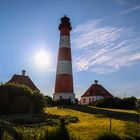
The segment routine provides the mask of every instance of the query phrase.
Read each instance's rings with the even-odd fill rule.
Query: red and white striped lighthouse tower
[[[72,28],[71,26],[70,19],[67,17],[65,16],[61,18],[61,22],[59,26],[60,34],[59,50],[58,55],[57,69],[56,76],[55,87],[55,91],[53,95],[53,99],[56,100],[64,99],[71,100],[71,102],[75,102],[75,96],[73,86],[73,80],[72,67],[71,50],[70,36],[70,32]]]

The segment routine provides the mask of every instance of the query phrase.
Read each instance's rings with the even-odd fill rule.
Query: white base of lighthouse
[[[69,100],[73,103],[75,103],[75,94],[73,93],[54,93],[53,96],[53,100],[55,101],[63,99],[68,100]]]

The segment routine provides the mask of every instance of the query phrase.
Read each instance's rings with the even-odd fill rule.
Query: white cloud
[[[137,10],[140,9],[140,5],[137,5],[135,6],[123,11],[118,14],[119,16],[123,16],[127,14]]]
[[[117,4],[122,5],[126,4],[127,2],[127,0],[115,0]]]
[[[101,26],[103,20],[93,20],[85,23],[76,27],[76,28],[73,33],[74,37],[72,40],[73,45],[75,49],[74,60],[74,70],[77,71],[93,71],[99,74],[107,73],[109,72],[113,72],[120,69],[120,68],[125,66],[129,66],[133,64],[137,61],[140,60],[140,50],[139,46],[140,42],[140,38],[138,34],[133,31],[133,28],[128,27],[114,26]]]

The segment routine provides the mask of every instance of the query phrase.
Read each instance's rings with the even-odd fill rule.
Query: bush
[[[29,88],[25,86],[21,85],[8,83],[9,84],[1,84],[0,87],[0,113],[3,114],[7,114],[5,115],[12,114],[19,114],[40,113],[45,105],[44,99],[42,94],[38,93],[39,92],[34,92]]]
[[[67,119],[68,123],[77,123],[79,120],[79,118],[77,117],[67,116]]]
[[[136,98],[132,96],[133,97],[123,98],[123,99],[116,97],[106,98],[102,100],[99,100],[91,104],[92,105],[97,107],[110,108],[125,109],[135,109],[136,107],[136,101],[137,99]]]
[[[140,99],[137,99],[136,104],[136,110],[139,114],[140,112]]]
[[[60,100],[54,101],[54,105],[59,107],[61,108],[74,104],[70,101],[72,100],[66,99],[62,99]]]
[[[44,96],[45,101],[47,106],[53,106],[54,104],[54,103],[53,99],[49,96]]]
[[[111,133],[106,133],[108,132],[104,133],[103,133],[96,138],[96,140],[121,140],[121,139],[118,135]]]

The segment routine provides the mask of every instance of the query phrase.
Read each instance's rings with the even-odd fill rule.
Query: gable
[[[102,85],[94,84],[93,83],[81,97],[95,96],[101,96],[105,98],[114,96],[106,90]]]
[[[33,90],[33,91],[37,91],[40,92],[40,91],[35,85],[32,81],[28,76],[20,75],[15,75],[7,82],[10,83],[14,83],[27,86]]]

